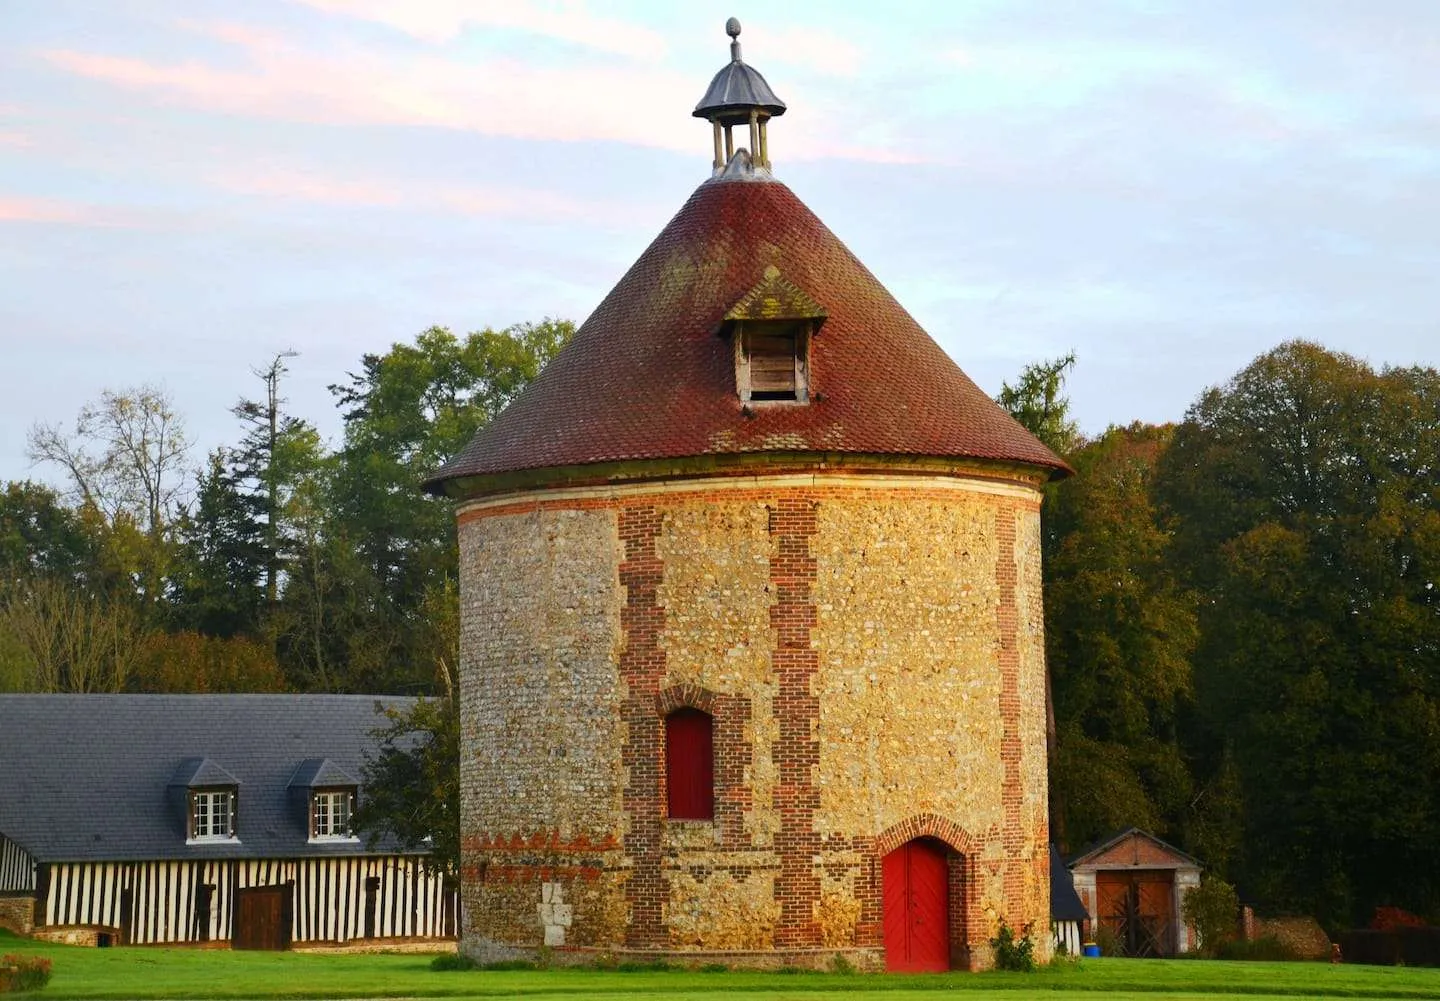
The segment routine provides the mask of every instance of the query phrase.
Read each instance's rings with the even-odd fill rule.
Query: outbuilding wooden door
[[[265,950],[283,950],[289,946],[288,926],[290,885],[241,889],[237,892],[235,922],[232,946],[236,949]]]
[[[897,972],[945,971],[949,969],[948,863],[945,847],[934,839],[922,838],[908,842],[886,856],[882,863],[883,927],[887,970]]]
[[[1166,870],[1101,871],[1096,872],[1097,911],[1100,923],[1112,930],[1128,956],[1138,958],[1171,956],[1175,954],[1175,912],[1172,871]]]

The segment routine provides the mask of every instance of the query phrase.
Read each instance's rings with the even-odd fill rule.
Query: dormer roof
[[[181,761],[171,779],[170,785],[191,788],[230,786],[238,786],[238,781],[232,774],[210,758],[194,757]]]
[[[329,758],[309,758],[301,762],[297,767],[288,784],[291,789],[310,789],[359,786],[359,781],[337,763]]]
[[[725,314],[724,319],[731,321],[751,321],[805,319],[823,320],[826,315],[825,309],[803,290],[783,277],[777,267],[772,265],[766,268],[761,281],[744,294]]]

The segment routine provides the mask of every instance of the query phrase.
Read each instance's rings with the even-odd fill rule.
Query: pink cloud
[[[93,206],[53,199],[18,196],[0,195],[0,223],[42,223],[108,227],[125,226],[130,224],[119,213]]]
[[[492,59],[482,65],[434,55],[395,54],[366,49],[305,51],[274,35],[231,24],[191,26],[237,46],[247,59],[240,68],[222,68],[192,60],[165,64],[129,57],[53,49],[41,54],[54,66],[79,76],[159,96],[163,100],[214,111],[293,121],[348,125],[420,125],[531,140],[560,141],[607,141],[679,151],[708,160],[709,132],[689,115],[704,80],[651,63],[576,60],[562,65],[534,65],[515,58]],[[831,156],[883,162],[913,162],[915,156],[868,142],[792,129],[788,121],[771,143],[779,160]],[[653,95],[643,109],[612,99],[615,93]],[[811,115],[816,124],[845,119]]]
[[[449,41],[470,28],[505,28],[519,30],[605,52],[641,59],[662,56],[668,48],[661,34],[639,24],[593,13],[587,4],[576,2],[539,4],[520,0],[407,0],[401,4],[391,0],[295,0],[317,10],[382,24],[422,40],[437,43]]]
[[[429,184],[390,178],[339,177],[312,171],[280,168],[262,168],[214,173],[206,179],[219,188],[241,194],[329,205],[395,209],[536,221],[559,221],[627,225],[647,214],[634,207],[610,202],[598,204],[551,191],[513,187],[469,187]]]
[[[22,132],[16,131],[0,131],[0,145],[22,148],[34,147],[35,143],[32,137]]]

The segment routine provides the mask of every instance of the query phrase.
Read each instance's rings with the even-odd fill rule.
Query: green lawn
[[[893,1001],[920,1001],[964,992],[965,1001],[1018,998],[1040,994],[1049,999],[1143,998],[1147,1000],[1241,995],[1249,999],[1315,997],[1386,998],[1440,998],[1440,970],[1306,964],[1175,961],[1088,960],[1032,974],[953,974],[922,976],[668,972],[621,973],[583,970],[434,972],[429,968],[430,956],[231,952],[227,950],[140,948],[89,949],[39,944],[0,933],[0,952],[50,956],[55,966],[51,985],[34,997],[111,999],[453,997],[546,999],[629,998],[664,1001],[732,996],[758,1001],[889,998]]]

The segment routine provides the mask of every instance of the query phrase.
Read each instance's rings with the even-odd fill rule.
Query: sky
[[[742,19],[744,53],[790,109],[769,127],[774,170],[866,264],[974,380],[992,395],[1028,363],[1076,352],[1068,393],[1081,428],[1179,420],[1197,396],[1284,340],[1303,337],[1382,365],[1440,365],[1440,4],[1430,0],[1075,0],[550,2],[507,0],[0,0],[0,478],[61,482],[61,472],[26,459],[26,432],[37,423],[66,425],[101,392],[154,384],[169,392],[193,439],[192,462],[241,434],[229,407],[262,389],[253,371],[289,350],[288,407],[337,442],[341,423],[328,389],[361,361],[438,323],[459,332],[554,316],[583,320],[710,170],[710,128],[689,113],[728,56],[725,17]]]

